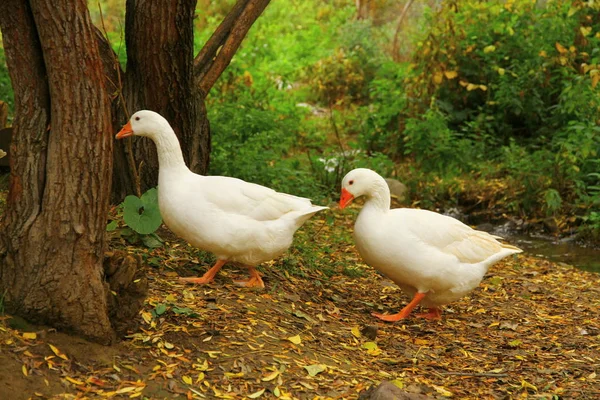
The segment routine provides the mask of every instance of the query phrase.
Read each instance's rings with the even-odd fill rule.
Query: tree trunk
[[[32,0],[28,3],[20,0],[4,0],[0,6],[0,19],[7,59],[15,93],[15,117],[10,191],[1,231],[0,292],[4,294],[8,310],[32,321],[45,323],[105,343],[113,341],[114,331],[108,317],[107,295],[109,285],[103,281],[104,237],[110,192],[112,137],[110,101],[105,85],[103,69],[86,1]]]
[[[204,100],[210,90],[229,63],[252,25],[268,5],[270,0],[238,0],[230,12],[197,56],[193,57],[193,22],[196,0],[181,0],[166,2],[159,0],[128,0],[126,6],[126,36],[128,60],[123,89],[127,112],[122,112],[123,106],[115,106],[118,124],[125,123],[129,115],[140,109],[150,109],[163,115],[172,125],[180,141],[186,162],[192,171],[203,174],[208,170],[210,150],[210,132]],[[115,146],[113,184],[113,202],[120,202],[127,194],[145,191],[157,184],[158,166],[155,146],[148,140],[133,138],[133,145],[121,140]],[[136,183],[136,176],[139,172],[139,186]]]
[[[126,39],[128,60],[123,90],[128,112],[132,114],[141,109],[148,109],[158,112],[168,120],[179,138],[187,165],[194,172],[205,173],[208,166],[210,147],[210,133],[204,101],[204,97],[200,95],[198,87],[194,85],[193,66],[193,21],[196,0],[179,0],[166,3],[162,0],[128,0],[126,7]],[[129,157],[126,145],[117,144],[115,175],[116,180],[115,197],[121,197],[131,192],[136,185],[133,171],[137,170],[140,176],[140,187],[142,192],[157,185],[158,167],[156,149],[150,140],[133,138],[133,158]],[[120,123],[125,123],[127,119],[124,115]],[[134,161],[133,169],[130,161]],[[123,169],[127,171],[124,176]]]

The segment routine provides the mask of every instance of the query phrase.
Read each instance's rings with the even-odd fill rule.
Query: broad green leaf
[[[136,196],[131,195],[126,197],[123,203],[123,219],[128,226],[139,234],[149,234],[155,231],[161,225],[162,221],[158,205],[157,189],[150,189],[139,198]]]
[[[167,310],[167,306],[166,305],[161,303],[161,304],[156,305],[155,309],[154,310],[155,314],[158,316],[162,315]]]
[[[118,221],[114,220],[109,223],[108,223],[106,227],[106,231],[110,232],[116,230],[118,226]]]

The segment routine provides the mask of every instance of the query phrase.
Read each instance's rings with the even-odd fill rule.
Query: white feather
[[[219,259],[242,263],[251,266],[274,259],[284,253],[291,245],[294,233],[304,222],[317,212],[328,207],[315,206],[307,199],[277,192],[269,188],[234,178],[219,176],[203,176],[191,172],[185,164],[177,137],[166,120],[158,114],[150,111],[139,111],[132,116],[130,123],[136,136],[147,136],[156,143],[159,161],[159,183],[158,187],[159,207],[165,224],[176,234],[198,248],[215,254]]]
[[[436,307],[459,299],[478,286],[489,267],[504,257],[521,252],[519,248],[499,242],[497,237],[484,232],[475,230],[453,218],[429,211],[416,209],[390,209],[390,196],[388,187],[383,178],[373,171],[366,169],[357,169],[348,173],[342,183],[342,188],[346,189],[355,197],[366,196],[365,204],[356,221],[354,233],[357,248],[366,263],[379,270],[412,296],[417,292],[428,293],[422,303],[427,306]]]

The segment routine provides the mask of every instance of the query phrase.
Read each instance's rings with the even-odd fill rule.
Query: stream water
[[[574,240],[569,238],[563,239],[557,239],[540,235],[533,235],[529,236],[521,235],[513,235],[509,234],[504,237],[511,243],[516,245],[524,250],[524,251],[533,255],[544,257],[552,261],[566,263],[580,269],[596,273],[600,273],[600,249],[582,246]]]
[[[494,225],[488,222],[476,227],[479,229],[488,231],[503,238],[509,243],[519,247],[529,254],[545,258],[554,262],[568,264],[579,269],[595,273],[600,273],[600,248],[583,244],[575,240],[575,236],[564,238],[557,238],[540,233],[522,234],[515,228],[515,224],[510,222],[500,225]],[[465,218],[464,214],[454,208],[445,214],[447,214],[459,219]],[[480,220],[474,224],[481,223]],[[487,228],[482,227],[487,224]]]

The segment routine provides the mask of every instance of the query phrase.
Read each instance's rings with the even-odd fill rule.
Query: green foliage
[[[137,233],[144,235],[152,233],[158,229],[162,223],[162,219],[158,204],[158,191],[155,187],[147,191],[139,198],[133,195],[127,196],[123,203],[123,218],[126,224]]]
[[[349,22],[340,28],[341,44],[329,55],[319,60],[307,70],[305,79],[314,94],[315,100],[326,105],[343,104],[366,101],[369,96],[368,87],[380,66],[382,56],[374,38],[373,29],[368,19]]]
[[[162,239],[155,233],[162,223],[162,219],[158,205],[158,192],[156,188],[151,188],[139,198],[133,195],[127,196],[122,204],[119,205],[117,219],[113,220],[107,224],[107,232],[124,237],[131,244],[142,242],[146,247],[153,248],[162,246]],[[121,226],[119,218],[121,218],[126,226]]]
[[[598,6],[591,3],[564,1],[549,2],[542,6],[530,1],[481,1],[447,2],[437,11],[428,11],[425,16],[428,28],[419,40],[408,72],[395,78],[393,66],[386,74],[383,67],[371,84],[372,112],[360,136],[370,149],[383,151],[400,161],[413,163],[428,176],[417,173],[407,175],[420,179],[442,178],[443,188],[455,179],[478,170],[480,182],[502,178],[511,182],[511,190],[504,199],[509,210],[530,216],[581,214],[582,220],[589,224],[596,209],[598,178],[595,174],[600,160],[600,133],[599,128],[600,92],[596,89],[600,78],[600,22]],[[448,197],[453,190],[439,189],[433,203]],[[419,182],[406,182],[412,187],[419,187]],[[396,122],[398,129],[390,129]]]
[[[9,107],[9,120],[12,119],[12,110],[14,110],[14,96],[11,82],[6,63],[4,48],[0,46],[0,101],[3,101],[7,103]]]

